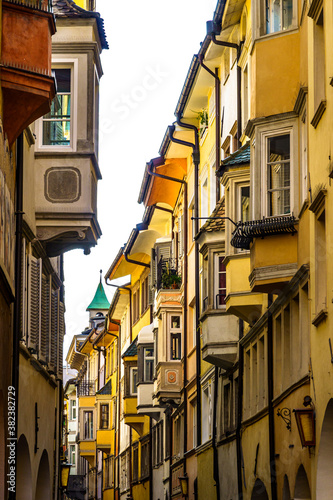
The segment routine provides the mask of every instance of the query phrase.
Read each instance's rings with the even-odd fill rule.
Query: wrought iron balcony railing
[[[276,217],[264,218],[260,220],[256,220],[238,223],[236,228],[232,234],[231,245],[236,248],[247,250],[250,250],[250,245],[254,238],[262,238],[269,236],[283,234],[294,234],[298,231],[295,229],[296,219],[294,216],[280,216]]]
[[[39,10],[52,13],[53,12],[52,5],[52,0],[5,0],[5,2],[6,2],[22,6],[36,10]]]
[[[181,263],[179,259],[172,258],[166,259],[161,258],[157,265],[157,288],[158,290],[162,288],[167,289],[180,289],[182,282],[182,274]]]
[[[95,396],[96,392],[96,382],[94,381],[81,381],[78,386],[77,391],[78,397],[85,396]]]

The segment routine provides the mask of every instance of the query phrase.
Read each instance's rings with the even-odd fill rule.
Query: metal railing
[[[78,397],[87,396],[95,396],[96,392],[96,382],[94,381],[82,381],[78,384],[77,391]]]
[[[182,282],[182,273],[181,262],[179,259],[171,258],[165,259],[161,258],[157,265],[157,288],[158,290],[162,288],[167,289],[173,289],[171,288],[180,289]]]
[[[283,234],[294,234],[298,231],[295,229],[296,219],[294,216],[280,216],[276,217],[262,218],[264,219],[237,223],[237,227],[232,234],[231,242],[232,247],[248,250],[250,249],[250,245],[254,238],[262,238],[269,236]]]
[[[4,0],[4,2],[10,3],[22,6],[36,10],[38,10],[51,13],[53,12],[52,4],[52,0]]]

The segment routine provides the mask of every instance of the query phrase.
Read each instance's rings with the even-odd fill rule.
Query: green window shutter
[[[50,335],[50,278],[43,275],[42,278],[42,285],[41,308],[41,330],[40,353],[40,361],[46,364],[49,362],[50,353],[49,352],[50,347],[49,343]]]
[[[63,302],[59,302],[59,335],[58,342],[59,340],[58,349],[58,370],[57,368],[58,377],[62,378],[63,372],[63,341],[65,333],[65,322],[64,315],[65,309],[64,304]]]
[[[40,259],[37,259],[31,255],[30,258],[30,302],[29,319],[28,340],[27,344],[28,348],[37,353],[39,349],[40,323],[40,304],[41,282],[41,263]]]
[[[50,367],[49,365],[50,370],[56,373],[57,369],[57,363],[59,343],[59,290],[52,290],[51,299],[51,327],[50,358]]]

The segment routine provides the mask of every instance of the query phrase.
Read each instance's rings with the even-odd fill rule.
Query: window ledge
[[[317,327],[324,321],[325,321],[328,315],[328,312],[326,308],[325,308],[321,310],[320,310],[313,320],[312,323],[315,327]]]
[[[292,34],[298,31],[298,26],[294,26],[288,29],[274,32],[268,34],[260,35],[254,40],[254,43],[262,41],[267,41],[265,40],[270,39],[278,37],[283,35],[287,35]]]
[[[311,121],[311,125],[316,129],[326,109],[327,101],[322,99]]]

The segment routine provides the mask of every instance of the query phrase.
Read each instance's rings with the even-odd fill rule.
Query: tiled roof
[[[103,49],[109,49],[108,43],[106,37],[104,26],[104,20],[100,16],[99,12],[87,11],[76,5],[73,0],[52,0],[53,7],[53,11],[56,17],[79,18],[96,18],[99,33],[102,46]]]
[[[111,382],[111,378],[100,390],[96,392],[96,394],[103,395],[111,395],[112,391]]]
[[[247,143],[245,145],[229,156],[222,161],[221,164],[224,167],[237,165],[246,164],[250,163],[250,145],[251,144]]]
[[[212,232],[225,230],[225,220],[223,219],[214,219],[214,217],[225,217],[225,198],[223,197],[217,204],[214,210],[211,215],[211,218],[207,220],[207,222],[201,227],[200,232],[200,233],[205,232]]]
[[[137,336],[135,339],[130,345],[126,351],[122,354],[122,358],[132,356],[136,356],[137,354]]]

